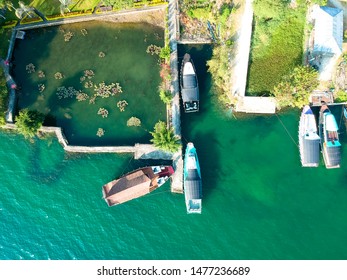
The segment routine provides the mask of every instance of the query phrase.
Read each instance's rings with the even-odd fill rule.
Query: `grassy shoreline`
[[[268,95],[272,93],[274,88],[282,79],[286,75],[292,71],[297,66],[302,64],[303,47],[305,20],[306,10],[301,7],[294,9],[285,6],[279,18],[269,20],[265,18],[261,18],[255,9],[254,31],[251,44],[249,68],[248,74],[247,93],[250,95]]]

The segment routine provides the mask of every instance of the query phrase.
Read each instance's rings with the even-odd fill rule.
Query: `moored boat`
[[[195,68],[192,60],[189,54],[185,54],[182,62],[180,82],[181,86],[181,96],[182,96],[184,112],[188,113],[191,112],[199,112],[199,92],[198,81]]]
[[[320,142],[324,161],[327,168],[339,168],[341,160],[341,143],[339,142],[338,127],[336,120],[334,116],[331,112],[326,104],[322,104],[320,111],[319,124],[319,129],[321,141]]]
[[[303,109],[300,119],[299,124],[299,149],[300,153],[301,163],[303,167],[318,167],[320,158],[319,148],[320,138],[317,133],[317,126],[315,117],[310,107],[307,104]]]
[[[202,209],[202,184],[200,168],[198,159],[195,147],[194,147],[193,143],[188,143],[187,146],[184,161],[184,190],[186,207],[188,213],[201,213]]]
[[[174,169],[170,166],[151,166],[138,169],[126,174],[125,175],[106,184],[102,187],[103,197],[106,202],[108,206],[112,206],[123,203],[128,201],[145,195],[153,191],[164,184],[170,177],[174,173]]]

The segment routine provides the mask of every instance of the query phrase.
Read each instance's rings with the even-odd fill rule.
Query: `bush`
[[[340,102],[347,102],[347,92],[344,90],[339,90],[341,91],[337,91],[335,94],[335,102],[339,103]]]
[[[161,59],[165,59],[167,62],[170,58],[170,52],[171,54],[170,46],[166,46],[162,48],[161,48],[159,56]]]
[[[159,95],[161,100],[166,104],[170,104],[172,100],[172,95],[170,91],[169,90],[165,90],[161,89]]]
[[[34,137],[38,130],[42,125],[44,120],[44,115],[40,113],[37,111],[31,111],[27,109],[24,109],[19,112],[19,114],[16,118],[16,124],[19,132],[24,135],[25,138],[30,138]]]

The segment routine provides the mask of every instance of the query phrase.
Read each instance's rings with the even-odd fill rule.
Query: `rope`
[[[293,142],[298,148],[299,146],[292,136],[291,135],[290,133],[282,121],[279,117],[277,113],[275,114],[283,127]]]
[[[133,160],[134,156],[132,156],[128,162],[128,163],[124,169],[123,170],[121,174],[123,175],[126,173],[124,173],[126,169],[128,169],[129,166],[131,161]]]
[[[168,191],[164,191],[153,193],[151,193],[144,196],[149,197],[155,195],[164,193],[171,192],[171,190],[166,190]]]

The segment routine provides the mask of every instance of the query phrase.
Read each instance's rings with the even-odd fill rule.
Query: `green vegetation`
[[[177,152],[181,147],[180,141],[178,137],[174,134],[173,128],[167,128],[167,127],[166,123],[162,121],[158,121],[155,125],[154,130],[154,132],[150,132],[153,137],[150,141],[154,144],[154,146],[165,151],[172,152]]]
[[[2,68],[0,68],[0,125],[4,125],[5,123],[5,113],[7,109],[8,97],[8,92],[6,84],[6,81]]]
[[[169,105],[171,103],[172,99],[172,95],[171,91],[162,89],[160,89],[159,96],[160,94],[160,98],[165,104]]]
[[[311,67],[303,66],[297,66],[289,75],[284,77],[278,85],[274,87],[273,93],[276,98],[279,107],[301,107],[307,104],[308,98],[311,93],[319,84],[318,79],[318,72]]]
[[[16,118],[16,124],[19,132],[26,138],[31,138],[35,136],[38,130],[42,125],[44,120],[44,115],[40,113],[37,111],[31,111],[27,109],[24,109],[19,112],[19,114]]]
[[[334,97],[334,101],[337,103],[342,102],[347,102],[347,92],[344,90],[340,90],[336,92]]]
[[[230,73],[230,63],[233,53],[235,31],[233,33],[232,18],[238,10],[229,0],[220,7],[212,7],[210,16],[212,24],[215,28],[212,27],[216,45],[214,46],[212,58],[207,62],[208,70],[211,73],[214,85],[217,89],[219,101],[223,104],[228,105],[232,102],[228,94],[231,88]]]
[[[170,57],[171,49],[170,51],[170,47],[171,46],[167,45],[166,46],[160,49],[160,53],[159,56],[160,58],[166,60],[164,61],[169,61]]]
[[[303,51],[302,44],[304,36],[305,17],[306,9],[305,5],[293,9],[288,6],[288,1],[284,0],[279,1],[263,0],[255,0],[253,3],[255,17],[254,20],[255,25],[254,29],[250,59],[248,86],[247,92],[252,95],[267,94],[273,92],[273,88],[281,81],[283,76],[287,75],[292,72],[294,68],[302,63],[302,55]]]

